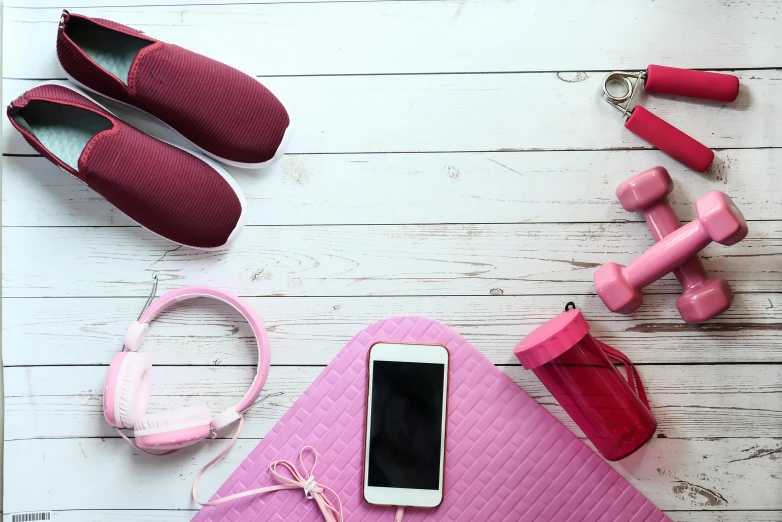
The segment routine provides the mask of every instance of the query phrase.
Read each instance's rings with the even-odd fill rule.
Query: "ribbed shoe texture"
[[[177,46],[151,38],[136,30],[114,22],[65,13],[57,35],[57,54],[62,67],[75,80],[101,94],[139,108],[162,120],[200,148],[218,158],[244,164],[258,164],[272,160],[280,147],[290,123],[289,115],[280,101],[256,79],[220,62]],[[139,51],[130,67],[127,84],[103,68],[86,54],[69,35],[69,29],[76,24],[94,24],[105,29],[139,38],[151,44]]]
[[[199,248],[218,248],[225,245],[239,224],[242,212],[242,203],[238,194],[220,172],[194,155],[151,137],[126,124],[86,98],[65,87],[57,85],[42,85],[25,93],[8,106],[8,117],[30,145],[48,159],[80,179],[136,222],[159,235],[178,243]],[[79,157],[77,170],[67,166],[48,150],[38,139],[15,120],[14,115],[33,100],[70,105],[100,114],[112,123],[112,128],[98,133],[88,143]]]
[[[99,113],[103,116],[107,114],[103,109],[86,98],[73,91],[54,84],[44,84],[27,91],[11,102],[7,109],[7,114],[12,124],[22,135],[25,140],[34,149],[52,162],[80,179],[84,180],[79,172],[64,163],[43,146],[30,132],[19,126],[12,116],[16,111],[20,110],[33,100],[50,101],[70,105]]]

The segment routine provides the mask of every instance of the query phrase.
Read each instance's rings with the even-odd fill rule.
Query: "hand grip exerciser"
[[[626,314],[633,312],[641,305],[643,298],[640,290],[682,265],[713,241],[728,246],[735,244],[746,237],[748,230],[744,217],[729,197],[720,191],[711,191],[699,199],[696,203],[697,218],[667,235],[628,265],[624,266],[610,262],[598,268],[593,276],[597,293],[611,311]]]
[[[673,189],[673,181],[665,168],[658,166],[643,172],[621,183],[616,190],[616,194],[623,208],[630,212],[642,212],[654,239],[658,242],[683,226],[666,199]],[[676,301],[677,309],[686,323],[699,323],[720,315],[730,307],[733,297],[732,289],[726,280],[721,278],[712,278],[708,276],[697,253],[673,271],[685,291]]]
[[[676,68],[650,64],[645,72],[612,72],[605,77],[602,84],[602,96],[605,101],[629,117],[625,124],[626,128],[651,144],[694,170],[704,172],[712,162],[714,155],[713,151],[701,143],[640,106],[629,108],[639,83],[643,82],[645,91],[671,94],[727,102],[734,101],[738,95],[739,81],[736,76],[718,73]],[[608,82],[618,80],[624,83],[626,91],[623,95],[614,95],[608,92]]]
[[[656,421],[652,415],[639,373],[625,355],[589,335],[590,326],[572,303],[568,303],[565,311],[534,330],[515,347],[514,353],[525,369],[531,369],[599,451],[608,460],[615,461],[630,455],[651,438],[656,428]],[[625,364],[627,377],[623,377],[613,362]]]

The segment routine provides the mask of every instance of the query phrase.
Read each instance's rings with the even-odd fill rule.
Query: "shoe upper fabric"
[[[258,164],[272,160],[280,147],[290,123],[289,115],[280,101],[256,79],[220,62],[177,46],[151,38],[136,30],[114,22],[65,12],[58,31],[57,52],[61,65],[72,78],[101,94],[139,108],[162,120],[200,148],[220,159],[246,164]],[[116,58],[121,63],[117,66],[114,60],[101,59],[100,54],[82,47],[101,47],[101,39],[107,40],[102,47],[107,53],[120,48],[123,55]],[[125,41],[122,46],[113,41],[112,34],[118,39],[136,38],[139,51],[128,65],[127,49],[133,49],[133,43]],[[110,70],[121,71],[128,66],[127,83],[123,82],[122,74],[113,74]],[[89,37],[82,36],[89,31]]]
[[[234,231],[239,226],[242,213],[242,202],[237,192],[220,172],[194,155],[151,137],[126,124],[99,106],[71,89],[59,85],[47,84],[32,89],[12,102],[7,111],[10,121],[32,147],[48,159],[82,181],[139,224],[164,237],[178,243],[199,248],[220,248],[226,244]],[[40,112],[54,105],[64,105],[78,111],[88,111],[107,120],[111,126],[94,134],[83,147],[76,169],[46,147],[25,120],[25,110],[33,107]],[[46,120],[46,114],[37,114],[38,120]],[[77,125],[82,119],[76,119],[72,124]],[[43,105],[34,106],[38,102],[47,102]]]
[[[34,88],[23,94],[9,105],[7,112],[9,119],[13,125],[21,133],[23,137],[35,150],[60,167],[83,181],[85,181],[78,169],[78,159],[76,166],[60,157],[46,147],[34,133],[27,121],[20,117],[23,109],[33,102],[42,102],[90,111],[104,117],[111,122],[111,128],[114,127],[113,118],[99,106],[86,98],[71,90],[60,86],[46,84]],[[90,143],[86,142],[85,150]]]

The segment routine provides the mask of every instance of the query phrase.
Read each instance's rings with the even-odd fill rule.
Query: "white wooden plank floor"
[[[196,470],[227,442],[223,438],[157,461],[140,455],[112,433],[101,417],[101,394],[105,372],[126,327],[144,301],[153,272],[160,276],[160,293],[188,284],[212,284],[245,296],[265,320],[272,345],[272,368],[266,390],[283,394],[249,414],[239,445],[203,479],[204,494],[215,490],[355,332],[375,320],[399,314],[421,314],[449,323],[580,437],[584,437],[532,374],[521,369],[511,354],[516,342],[572,299],[584,310],[596,334],[639,364],[659,426],[657,437],[639,452],[613,466],[676,521],[782,521],[782,178],[782,1],[646,0],[631,3],[615,0],[296,1],[74,0],[70,10],[134,25],[151,34],[227,62],[259,77],[286,101],[298,125],[288,156],[267,172],[231,170],[249,198],[248,226],[227,252],[205,253],[179,248],[140,229],[103,200],[35,154],[2,118],[3,357],[5,384],[4,522],[14,513],[51,510],[59,522],[189,520],[196,511],[188,492]],[[609,313],[593,293],[593,268],[606,261],[628,262],[653,243],[640,216],[624,212],[614,198],[615,185],[632,174],[658,164],[668,167],[677,185],[670,202],[683,221],[694,218],[693,202],[711,188],[730,193],[751,223],[748,239],[731,248],[710,245],[703,253],[707,270],[729,280],[738,294],[731,310],[707,325],[683,325],[674,307],[679,285],[670,276],[648,288],[643,308],[628,318]],[[154,325],[146,347],[155,362],[154,410],[206,400],[215,411],[235,400],[251,378],[253,361],[249,327],[234,314],[209,302],[192,302],[165,313]],[[731,71],[742,79],[739,99],[732,105],[642,94],[641,103],[717,150],[716,163],[703,175],[691,172],[623,129],[619,115],[598,99],[599,84],[607,69],[643,69],[650,63]],[[65,79],[54,58],[54,39],[61,6],[51,0],[6,0],[3,12],[3,103],[44,79]]]

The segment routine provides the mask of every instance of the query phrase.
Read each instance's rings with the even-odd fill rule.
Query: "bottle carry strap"
[[[626,369],[626,377],[630,386],[636,393],[647,408],[650,408],[648,400],[639,374],[635,367],[626,355],[597,339],[594,339],[597,344],[612,361],[618,362],[624,365]]]
[[[628,357],[619,351],[593,337],[594,340],[607,356],[611,360],[623,364],[626,369],[626,378],[630,386],[639,397],[645,406],[650,409],[648,399],[644,389],[640,375]],[[570,301],[565,306],[565,311],[577,308],[574,302]]]

